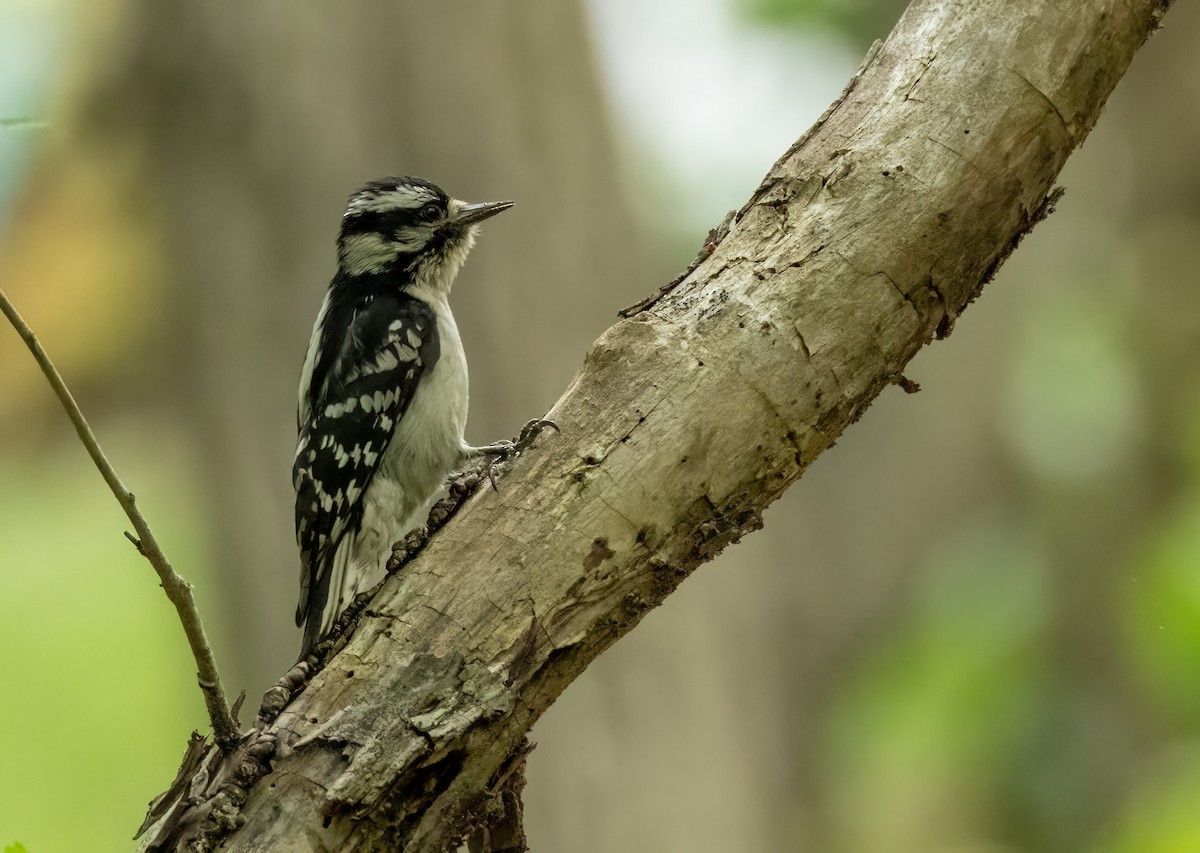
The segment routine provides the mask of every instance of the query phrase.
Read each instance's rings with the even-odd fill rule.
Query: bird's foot
[[[481,480],[485,473],[494,490],[498,491],[497,478],[505,466],[530,448],[541,433],[548,427],[560,433],[558,426],[552,421],[545,419],[534,419],[525,424],[516,440],[501,440],[489,445],[469,448],[466,454],[470,457],[483,457],[476,468],[460,474],[458,478],[469,478],[474,475]]]

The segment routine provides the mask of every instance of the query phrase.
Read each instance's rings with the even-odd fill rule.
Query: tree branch
[[[699,565],[762,524],[762,512],[859,416],[923,345],[946,334],[1024,234],[1052,208],[1054,181],[1069,154],[1086,137],[1113,87],[1169,5],[1165,0],[1092,0],[1088,2],[916,0],[822,119],[783,155],[727,228],[715,229],[696,264],[680,279],[604,333],[551,413],[563,434],[544,438],[501,484],[500,493],[479,489],[403,570],[389,577],[329,659],[299,663],[267,697],[253,743],[260,761],[230,759],[240,776],[213,763],[176,791],[179,807],[157,827],[148,848],[343,850],[446,851],[487,826],[497,778],[520,757],[520,743],[535,720],[596,656],[631,628]]]
[[[135,505],[135,497],[124,485],[105,455],[90,427],[58,371],[34,334],[4,293],[0,289],[0,309],[27,345],[73,424],[82,443],[135,529],[136,535],[125,533],[135,547],[149,562],[160,579],[161,585],[178,614],[198,669],[198,682],[203,694],[216,741],[224,752],[231,751],[239,737],[239,729],[229,709],[214,657],[192,595],[191,587],[170,565],[144,517]]]

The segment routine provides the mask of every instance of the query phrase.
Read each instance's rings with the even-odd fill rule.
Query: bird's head
[[[402,277],[406,283],[441,290],[448,289],[474,243],[480,222],[514,206],[511,201],[470,204],[450,197],[436,185],[415,177],[392,177],[372,181],[352,195],[343,218],[338,240],[339,263],[343,272],[351,276],[387,273]]]

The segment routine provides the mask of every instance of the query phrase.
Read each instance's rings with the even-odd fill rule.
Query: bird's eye
[[[427,222],[433,222],[440,218],[441,214],[440,206],[435,203],[428,203],[420,209],[418,215],[421,220]]]

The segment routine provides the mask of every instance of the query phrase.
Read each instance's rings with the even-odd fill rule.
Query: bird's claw
[[[506,447],[493,455],[487,464],[487,475],[493,491],[498,492],[497,476],[502,466],[517,455],[516,444],[506,440]]]
[[[553,421],[546,419],[533,419],[524,425],[520,433],[516,443],[521,450],[527,449],[544,429],[549,428],[553,429],[557,433],[561,433],[559,427]]]
[[[532,447],[535,440],[547,427],[561,434],[559,427],[552,421],[545,419],[533,419],[525,424],[516,440],[500,440],[493,445],[494,451],[488,454],[492,457],[486,467],[488,478],[494,491],[498,491],[497,477],[504,465]]]

